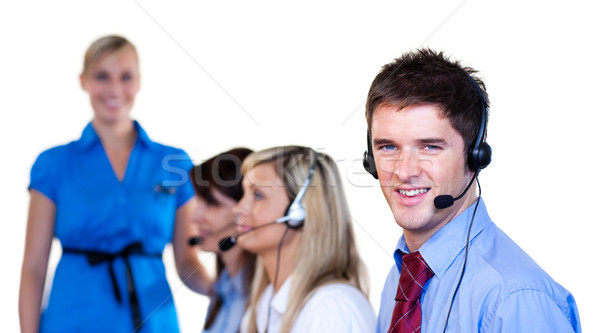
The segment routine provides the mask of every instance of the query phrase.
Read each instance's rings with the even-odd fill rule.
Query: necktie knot
[[[420,298],[424,285],[434,274],[422,257],[418,251],[409,254],[405,254],[402,258],[401,272],[396,297],[395,296],[396,303],[389,328],[388,333],[402,333],[406,332],[415,333],[419,333],[421,326],[421,313]]]
[[[396,297],[396,301],[408,301],[415,302],[420,298],[424,284],[431,278],[434,274],[422,257],[418,251],[407,254],[403,256],[402,269]]]

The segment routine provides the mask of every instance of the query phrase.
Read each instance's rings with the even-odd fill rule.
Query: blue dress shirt
[[[465,274],[452,307],[447,332],[582,332],[575,300],[569,292],[557,283],[545,272],[519,247],[491,221],[482,199],[473,222]],[[468,226],[473,213],[475,203],[433,235],[419,250],[423,257],[435,274],[425,285],[421,298],[422,312],[422,333],[443,333],[451,298],[458,282],[464,261],[464,252]],[[399,240],[394,256],[396,264],[389,273],[382,293],[377,332],[387,332],[389,327],[394,307],[402,260],[401,252],[407,253],[408,249],[403,235]]]
[[[138,123],[134,122],[137,138],[129,159],[123,181],[116,177],[98,136],[90,122],[84,130],[80,139],[65,145],[52,148],[40,154],[32,168],[29,188],[37,190],[54,202],[56,209],[54,234],[64,249],[115,253],[135,242],[142,242],[142,252],[153,255],[133,254],[129,256],[144,327],[139,332],[179,332],[173,299],[166,278],[164,264],[160,257],[165,245],[172,241],[176,209],[195,194],[187,175],[193,163],[182,150],[152,142]],[[123,257],[91,265],[84,254],[64,252],[56,268],[48,304],[41,317],[40,332],[115,332],[132,333],[133,321],[129,304],[126,268]],[[117,302],[109,271],[112,264],[122,302]]]
[[[239,331],[242,318],[246,307],[249,291],[244,286],[245,272],[242,268],[240,272],[231,278],[226,270],[222,271],[214,287],[215,291],[222,299],[222,304],[216,317],[210,328],[203,331],[203,333],[235,333]],[[214,305],[211,303],[211,307]]]

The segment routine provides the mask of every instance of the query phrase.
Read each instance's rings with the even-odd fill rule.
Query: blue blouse
[[[143,325],[139,332],[179,332],[173,299],[166,278],[164,265],[160,256],[166,244],[172,241],[176,210],[195,194],[187,175],[193,165],[185,151],[152,142],[138,123],[134,121],[137,137],[122,182],[116,177],[98,136],[90,123],[85,128],[80,139],[65,145],[55,147],[41,153],[32,167],[30,188],[40,192],[54,202],[56,209],[54,234],[64,249],[116,253],[136,242],[141,243],[141,252],[127,256],[138,299]],[[40,332],[133,332],[133,320],[128,294],[128,278],[125,257],[120,257],[90,265],[87,255],[72,252],[63,254],[56,268],[47,308],[43,311],[40,324]],[[111,278],[110,269],[114,270],[115,287]],[[117,290],[121,297],[121,303],[115,298]]]
[[[246,274],[243,268],[240,272],[231,278],[226,270],[222,271],[214,287],[215,291],[221,298],[223,302],[221,307],[213,323],[209,329],[205,329],[202,333],[235,333],[239,331],[241,320],[245,311],[249,292],[244,286],[243,282]],[[209,310],[213,305],[212,301]]]

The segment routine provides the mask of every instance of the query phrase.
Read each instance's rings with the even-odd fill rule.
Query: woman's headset
[[[288,227],[292,229],[297,229],[303,226],[306,215],[306,210],[302,207],[301,202],[306,192],[311,181],[316,168],[318,157],[318,153],[312,149],[310,149],[312,153],[313,157],[312,164],[308,172],[308,175],[298,193],[294,199],[287,208],[285,216],[282,218],[278,219],[278,221],[285,222]]]

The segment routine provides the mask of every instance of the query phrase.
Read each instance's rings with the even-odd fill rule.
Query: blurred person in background
[[[81,138],[68,144],[49,149],[40,154],[31,169],[30,202],[20,288],[19,307],[21,329],[23,333],[84,332],[179,332],[179,327],[173,298],[166,278],[162,255],[165,245],[172,242],[177,271],[185,284],[195,291],[204,292],[210,288],[209,279],[199,262],[197,254],[187,243],[192,234],[190,219],[193,209],[192,200],[194,190],[187,174],[193,165],[185,151],[153,142],[139,124],[129,116],[140,87],[140,75],[136,48],[125,38],[118,36],[105,36],[92,43],[85,54],[83,70],[80,76],[81,87],[88,93],[93,111],[93,118],[83,131]],[[41,310],[42,298],[52,240],[56,236],[62,247],[62,255],[55,271],[47,307]]]

